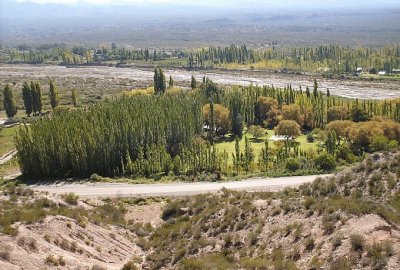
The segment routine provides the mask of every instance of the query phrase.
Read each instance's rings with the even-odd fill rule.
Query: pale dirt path
[[[41,191],[58,194],[73,193],[85,198],[102,197],[145,197],[168,196],[185,196],[209,193],[215,193],[219,191],[223,188],[246,191],[278,191],[288,187],[296,187],[304,183],[312,182],[318,177],[324,177],[330,175],[314,175],[310,176],[300,176],[273,178],[254,178],[242,181],[226,182],[209,182],[187,183],[153,184],[146,184],[136,185],[120,183],[95,183],[73,184],[66,184],[36,185],[30,187],[37,191]]]

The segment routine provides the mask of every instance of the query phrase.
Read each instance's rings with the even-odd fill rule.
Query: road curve
[[[57,194],[74,193],[84,198],[125,197],[146,197],[169,196],[187,196],[208,193],[215,193],[219,191],[223,188],[246,191],[278,191],[288,187],[295,187],[305,183],[312,182],[318,177],[324,177],[330,175],[313,175],[311,176],[300,176],[273,178],[253,178],[241,181],[223,182],[209,182],[187,183],[150,184],[137,184],[139,185],[120,183],[98,183],[60,184],[42,185],[44,184],[30,186],[33,190],[47,192]]]

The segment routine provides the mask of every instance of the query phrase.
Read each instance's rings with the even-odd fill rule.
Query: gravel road
[[[219,191],[223,188],[246,191],[278,191],[288,187],[295,187],[305,183],[314,181],[318,177],[324,177],[330,175],[313,175],[309,176],[302,176],[271,178],[254,178],[242,181],[226,182],[215,182],[185,183],[155,184],[144,184],[138,185],[119,183],[99,183],[69,184],[35,185],[30,187],[35,190],[58,194],[69,193],[74,193],[84,198],[105,197],[145,197],[168,196],[187,196],[208,193],[215,193]]]

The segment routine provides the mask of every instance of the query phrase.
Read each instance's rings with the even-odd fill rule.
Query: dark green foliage
[[[354,106],[351,110],[351,120],[355,122],[364,122],[369,120],[370,118],[370,117],[366,111],[360,106]]]
[[[78,105],[78,100],[77,93],[75,89],[74,88],[71,92],[72,105],[75,107],[79,106]]]
[[[195,77],[193,75],[191,78],[191,88],[192,90],[197,88],[197,82]]]
[[[62,177],[67,175],[74,176],[88,177],[94,173],[104,176],[122,175],[126,172],[130,174],[142,173],[150,173],[169,172],[170,160],[179,154],[183,155],[180,160],[185,162],[183,169],[195,171],[204,169],[208,170],[217,160],[212,158],[215,153],[211,150],[199,160],[198,155],[207,153],[207,147],[191,143],[195,135],[200,133],[202,125],[201,104],[195,96],[181,95],[126,97],[102,103],[85,110],[79,110],[63,115],[37,122],[28,127],[21,127],[17,140],[17,146],[19,153],[19,159],[23,173],[31,178],[41,178]]]
[[[315,163],[318,168],[325,171],[330,171],[334,170],[336,166],[336,162],[333,156],[332,156],[327,153],[322,153],[315,158]]]
[[[162,69],[158,67],[156,67],[154,71],[154,89],[155,93],[160,94],[161,94],[165,93],[166,89],[166,81],[164,73]]]
[[[26,81],[23,85],[22,91],[24,104],[25,109],[27,116],[30,116],[33,111],[33,98],[31,89],[28,83]]]
[[[300,163],[298,159],[294,158],[289,158],[286,162],[286,169],[293,172],[299,169],[300,167]]]
[[[13,92],[9,84],[7,84],[4,89],[3,92],[3,105],[6,112],[7,117],[11,118],[15,116],[17,112],[17,109],[14,97]]]
[[[56,108],[58,106],[59,102],[59,92],[57,86],[51,81],[50,80],[50,85],[49,96],[50,102],[52,109]],[[40,111],[39,108],[38,111]]]
[[[350,236],[350,240],[351,246],[354,251],[363,251],[365,243],[365,240],[363,236],[358,234],[354,234]]]

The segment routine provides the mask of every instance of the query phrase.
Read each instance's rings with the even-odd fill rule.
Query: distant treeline
[[[359,67],[374,74],[381,69],[389,73],[394,69],[400,69],[400,46],[388,46],[383,48],[361,47],[353,47],[337,45],[326,45],[311,47],[284,48],[279,46],[257,49],[250,49],[245,45],[239,46],[233,45],[225,47],[212,47],[188,50],[177,50],[131,49],[121,48],[114,45],[110,47],[90,48],[79,47],[69,48],[60,45],[50,46],[45,46],[35,49],[27,47],[10,48],[5,50],[2,58],[6,61],[14,63],[40,63],[53,62],[68,65],[95,64],[104,64],[110,61],[116,61],[122,64],[138,61],[150,62],[161,66],[166,60],[177,59],[181,61],[168,62],[169,65],[177,65],[189,68],[200,68],[221,67],[236,68],[242,66],[253,68],[282,69],[338,74],[355,73]]]

